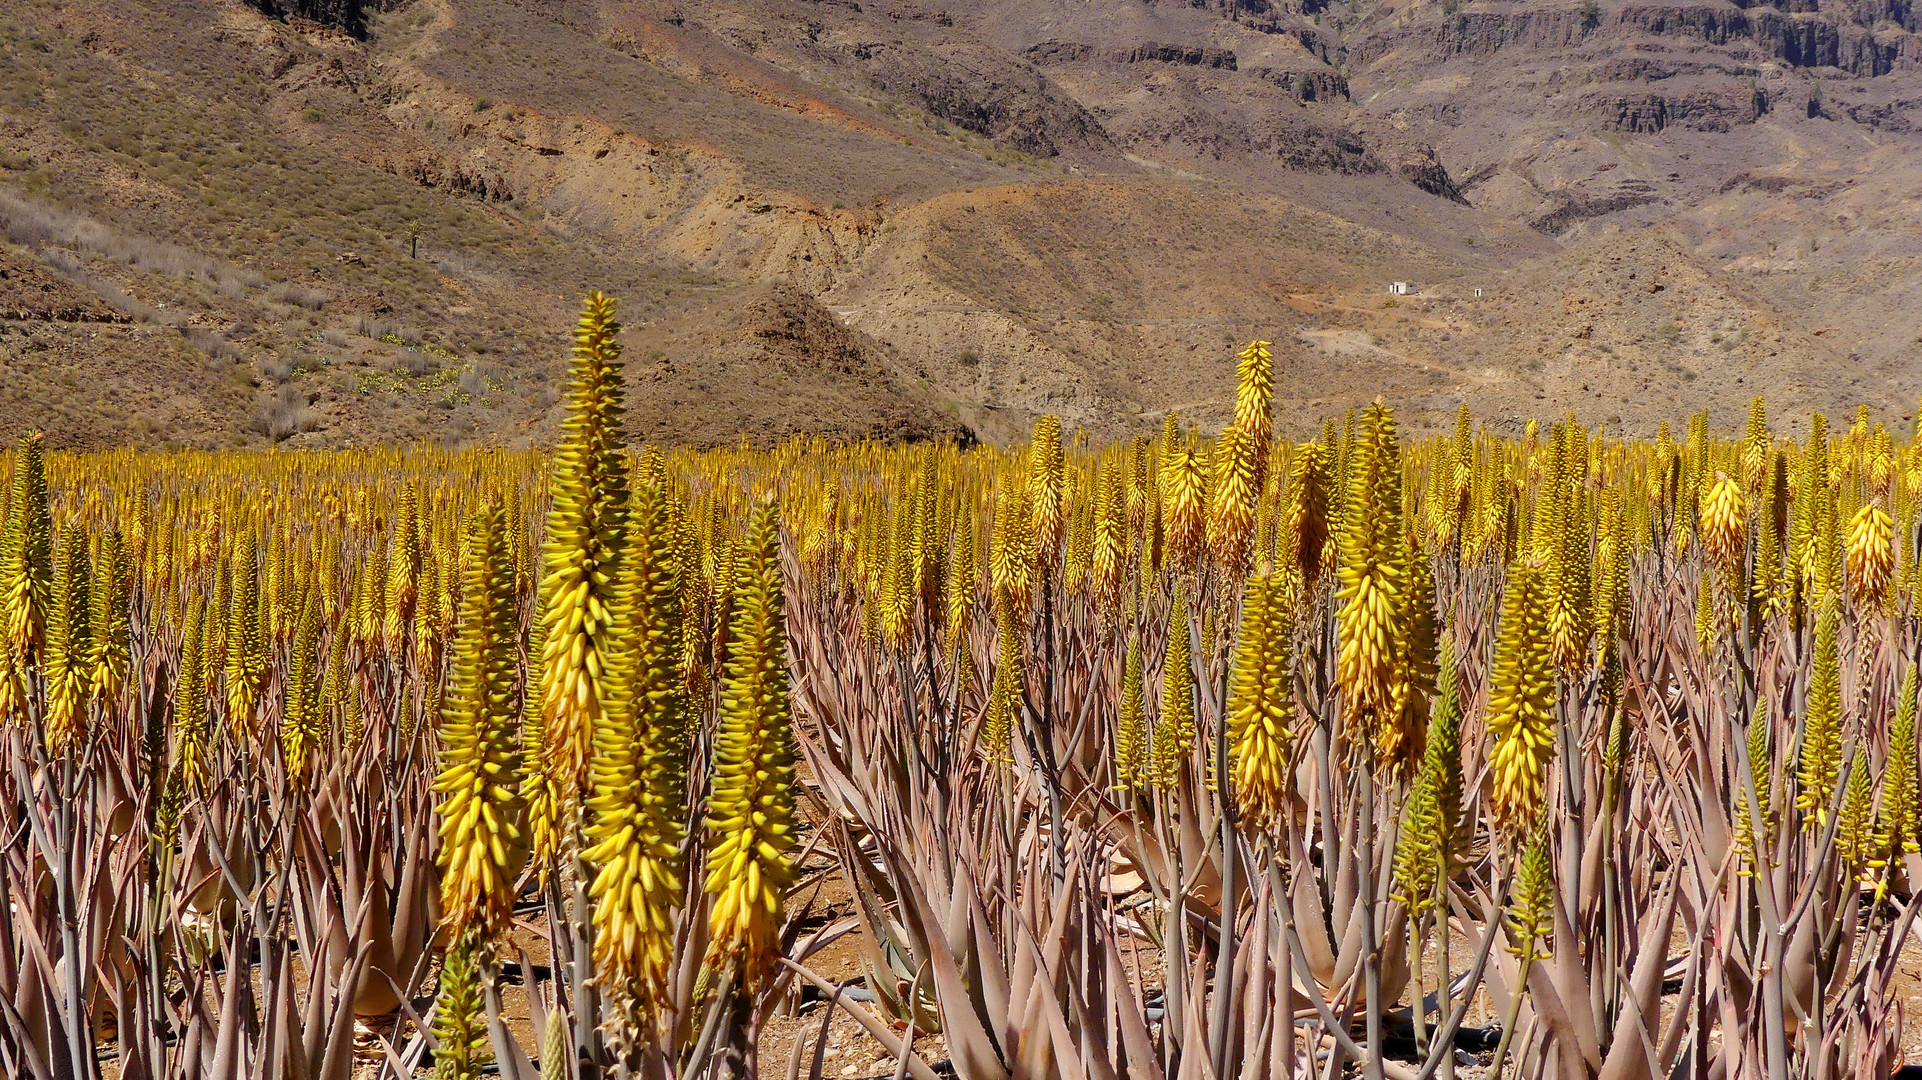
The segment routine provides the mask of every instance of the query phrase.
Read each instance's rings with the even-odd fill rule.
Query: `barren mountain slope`
[[[1323,416],[1383,392],[1419,427],[1444,421],[1464,396],[1492,418],[1565,411],[1638,429],[1700,406],[1731,422],[1754,389],[1791,409],[1914,402],[1922,246],[1915,210],[1922,55],[1907,7],[1856,0],[1798,0],[1795,11],[1730,3],[1176,0],[861,0],[411,0],[374,4],[22,0],[0,15],[0,233],[9,242],[0,289],[0,390],[8,431],[45,425],[60,443],[551,439],[568,325],[582,291],[606,288],[628,321],[636,436],[707,444],[817,429],[836,437],[1014,436],[1044,410],[1104,431],[1150,427],[1169,406],[1210,423],[1227,401],[1226,356],[1258,335],[1278,344],[1283,425],[1303,435]],[[1390,300],[1388,280],[1415,281],[1420,296]]]
[[[1916,107],[1922,100],[1922,24],[1906,5],[1836,0],[1765,5],[1720,1],[1463,4],[1414,0],[1349,12],[1344,64],[1356,106],[1433,144],[1463,193],[1477,208],[1529,223],[1567,242],[1649,223],[1671,224],[1698,257],[1746,282],[1742,291],[1843,355],[1870,365],[1863,386],[1895,379],[1902,397],[1912,395],[1917,316],[1906,300],[1921,291],[1915,193],[1922,171]],[[1846,389],[1818,370],[1815,382]]]

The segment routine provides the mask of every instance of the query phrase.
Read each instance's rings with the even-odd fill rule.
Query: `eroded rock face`
[[[1570,7],[1542,5],[1524,10],[1493,12],[1469,12],[1411,23],[1393,24],[1358,34],[1347,50],[1347,60],[1351,65],[1367,66],[1396,51],[1415,49],[1430,57],[1487,56],[1505,49],[1523,48],[1540,49],[1566,48],[1581,42],[1587,34],[1582,11]]]
[[[1039,157],[1055,157],[1068,147],[1106,143],[1106,134],[1089,113],[1059,93],[1034,69],[988,50],[965,46],[941,51],[938,65],[917,51],[872,44],[850,55],[881,89],[916,100],[943,121]]]
[[[1578,106],[1579,113],[1607,129],[1637,134],[1656,134],[1673,125],[1708,132],[1726,132],[1739,125],[1753,123],[1769,110],[1767,95],[1758,88],[1700,88],[1672,94],[1621,87],[1585,95]]]
[[[253,5],[265,14],[284,21],[298,19],[314,23],[358,37],[365,37],[370,9],[376,11],[382,8],[379,0],[370,3],[366,0],[253,0]]]
[[[1190,45],[1145,43],[1128,47],[1101,49],[1087,43],[1052,40],[1028,47],[1024,54],[1036,64],[1069,63],[1100,59],[1122,64],[1145,63],[1163,63],[1237,70],[1237,56],[1232,50]]]
[[[1688,214],[1725,191],[1738,175],[1768,176],[1789,160],[1769,146],[1784,124],[1817,121],[1789,138],[1805,140],[1798,160],[1848,159],[1847,143],[1873,132],[1909,134],[1915,102],[1922,101],[1922,46],[1916,10],[1900,0],[1625,0],[1553,0],[1541,3],[1415,0],[1390,6],[1333,5],[1320,24],[1340,40],[1338,68],[1349,83],[1364,132],[1391,130],[1428,147],[1460,196],[1472,204],[1520,220],[1551,235]],[[1447,191],[1404,166],[1397,171],[1430,191]]]
[[[1820,3],[1813,0],[1781,5],[1746,5],[1685,1],[1672,3],[1628,3],[1613,8],[1599,4],[1527,4],[1477,5],[1452,13],[1423,12],[1431,17],[1393,20],[1358,34],[1346,50],[1349,62],[1368,66],[1395,51],[1418,50],[1429,57],[1486,56],[1511,49],[1570,49],[1622,39],[1631,32],[1672,39],[1680,46],[1747,46],[1757,60],[1773,60],[1797,68],[1832,67],[1857,76],[1879,76],[1922,59],[1914,34],[1915,15],[1906,4],[1891,0],[1875,4]]]
[[[1400,131],[1377,125],[1363,128],[1363,138],[1369,143],[1373,157],[1388,170],[1421,190],[1459,203],[1466,202],[1456,181],[1450,176],[1435,147]]]

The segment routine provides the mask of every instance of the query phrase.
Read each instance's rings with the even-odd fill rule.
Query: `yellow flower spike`
[[[264,617],[269,635],[276,645],[283,643],[295,632],[299,614],[296,607],[288,555],[288,545],[284,530],[277,529],[268,537],[262,595]]]
[[[1743,486],[1751,497],[1759,496],[1767,480],[1773,443],[1766,419],[1765,399],[1759,395],[1752,400],[1744,437],[1739,449]]]
[[[1880,850],[1875,840],[1872,793],[1873,777],[1866,748],[1858,743],[1845,791],[1836,833],[1836,850],[1838,861],[1865,883],[1873,882],[1871,862],[1882,863]]]
[[[996,608],[999,652],[979,739],[979,750],[987,760],[997,765],[1012,763],[1012,740],[1025,694],[1024,657],[1021,626],[1011,599],[1004,592],[998,594]]]
[[[1542,570],[1542,581],[1547,597],[1551,660],[1560,669],[1579,672],[1588,664],[1588,646],[1591,635],[1588,574],[1591,558],[1578,487],[1587,470],[1579,458],[1586,453],[1586,441],[1572,422],[1554,427],[1545,455],[1545,468],[1538,496],[1530,555]]]
[[[481,946],[470,938],[460,938],[448,949],[440,974],[440,985],[434,1013],[434,1031],[437,1041],[434,1062],[434,1080],[479,1080],[491,1055],[482,981],[476,955]]]
[[[1160,500],[1150,480],[1150,486],[1141,509],[1141,520],[1136,556],[1138,590],[1144,592],[1155,587],[1160,577],[1163,557],[1163,524],[1160,517]],[[1150,464],[1150,476],[1158,475],[1158,468]],[[1131,517],[1134,512],[1131,506]]]
[[[791,725],[777,506],[768,500],[754,510],[737,587],[741,595],[736,617],[736,648],[725,672],[708,821],[710,839],[705,890],[711,897],[709,959],[732,962],[739,987],[750,994],[764,987],[775,971],[785,890],[794,880],[789,854],[795,845],[793,773],[795,752]]]
[[[127,529],[125,546],[130,567],[144,567],[148,558],[154,523],[152,503],[144,492],[132,498],[132,514]]]
[[[666,500],[659,486],[645,485],[635,494],[613,628],[616,645],[607,681],[611,694],[595,737],[589,847],[582,855],[593,871],[595,975],[630,1019],[644,1023],[663,1003],[673,952],[672,910],[682,897],[678,866],[686,799],[687,706],[681,674],[680,587]]]
[[[659,488],[666,492],[669,479],[668,465],[665,454],[658,446],[650,445],[644,447],[637,457],[635,473],[642,486]]]
[[[1432,567],[1426,554],[1413,548],[1412,543],[1407,546],[1406,572],[1398,618],[1401,634],[1397,642],[1396,673],[1393,710],[1382,717],[1375,741],[1377,759],[1398,774],[1415,766],[1423,751],[1423,742],[1430,717],[1430,698],[1436,691],[1438,659],[1438,624]]]
[[[1437,700],[1425,742],[1424,758],[1405,806],[1403,823],[1397,849],[1395,872],[1397,895],[1417,918],[1443,902],[1442,890],[1465,854],[1471,829],[1465,829],[1461,820],[1463,785],[1460,757],[1460,721],[1455,664],[1445,645],[1439,668]]]
[[[952,528],[952,507],[944,497],[936,447],[930,446],[921,453],[915,483],[911,533],[912,592],[930,620],[938,618],[946,554],[946,540]]]
[[[439,716],[443,683],[437,676],[441,670],[446,643],[452,634],[458,582],[443,579],[458,577],[458,567],[435,551],[430,550],[423,553],[412,631],[414,669],[422,674],[427,699],[424,704],[428,716]],[[405,640],[404,632],[396,635],[396,640]]]
[[[1232,423],[1253,437],[1258,450],[1265,458],[1272,431],[1272,401],[1274,389],[1274,363],[1271,350],[1272,342],[1255,339],[1237,355],[1237,382]]]
[[[355,638],[364,650],[373,651],[384,647],[382,633],[386,608],[386,591],[389,574],[387,550],[384,545],[377,544],[361,567],[357,576],[357,596],[354,608]]]
[[[1482,560],[1492,560],[1507,564],[1516,553],[1514,504],[1505,480],[1497,475],[1490,475],[1487,480],[1483,495],[1479,534],[1479,555]]]
[[[974,528],[973,517],[969,515],[956,539],[955,549],[948,565],[946,608],[946,649],[951,655],[961,648],[975,609],[979,575],[976,559],[975,542],[971,534]]]
[[[736,604],[737,568],[741,553],[738,545],[730,535],[716,535],[709,544],[713,566],[709,617],[714,628],[708,644],[709,662],[717,669],[724,668],[730,655],[733,627],[733,614]],[[869,599],[879,600],[882,568],[877,557],[868,587]],[[879,616],[879,603],[871,603],[868,608],[871,615]]]
[[[1400,461],[1393,415],[1378,399],[1366,412],[1353,454],[1342,556],[1336,680],[1342,696],[1342,715],[1352,731],[1360,724],[1375,730],[1397,718],[1397,659],[1402,648],[1405,562],[1400,524]]]
[[[1804,816],[1804,828],[1814,831],[1825,827],[1839,774],[1841,749],[1841,702],[1839,649],[1837,639],[1839,618],[1834,597],[1823,603],[1817,622],[1815,649],[1806,697],[1806,711],[1797,776],[1799,788],[1795,806]]]
[[[1890,729],[1889,746],[1879,804],[1878,816],[1883,831],[1881,841],[1882,849],[1895,857],[1922,851],[1922,837],[1918,836],[1918,816],[1916,800],[1919,791],[1916,728],[1918,691],[1917,666],[1911,664],[1905,676],[1898,699],[1896,714]]]
[[[1412,918],[1418,919],[1435,908],[1439,871],[1433,864],[1436,849],[1432,839],[1438,819],[1434,788],[1424,771],[1418,775],[1403,806],[1401,827],[1398,834],[1394,868],[1394,898],[1402,902]]]
[[[323,732],[330,730],[338,735],[343,750],[351,751],[357,747],[361,733],[348,724],[349,711],[354,709],[353,692],[347,671],[347,644],[345,636],[336,629],[328,651],[328,657],[321,683],[320,698],[320,721]]]
[[[410,486],[402,489],[387,567],[387,581],[381,631],[383,639],[397,646],[405,641],[405,636],[413,621],[419,594],[423,555],[418,493]]]
[[[1027,486],[1008,476],[1003,476],[997,498],[990,562],[990,576],[994,593],[1009,600],[1017,617],[1025,617],[1031,603],[1035,577],[1035,560]]]
[[[1149,526],[1148,511],[1154,500],[1154,442],[1145,435],[1137,435],[1133,441],[1129,461],[1126,502],[1128,528],[1133,532],[1140,533]]]
[[[1742,484],[1718,471],[1702,502],[1699,529],[1705,553],[1721,584],[1728,594],[1738,596],[1743,592],[1741,578],[1747,545],[1748,527],[1748,510]]]
[[[1271,572],[1249,580],[1244,593],[1228,711],[1233,788],[1242,817],[1253,829],[1278,829],[1292,793],[1293,692],[1291,601],[1283,581]]]
[[[18,668],[38,660],[45,629],[52,589],[52,535],[43,440],[37,431],[22,437],[14,456],[6,532],[0,540],[0,597],[4,601],[5,644]],[[24,714],[24,698],[10,698],[5,703],[9,717]]]
[[[1195,745],[1196,731],[1191,632],[1191,624],[1185,586],[1177,583],[1169,610],[1163,673],[1161,714],[1154,729],[1151,758],[1154,785],[1165,788],[1175,787]]]
[[[1896,562],[1893,520],[1875,501],[1863,504],[1853,517],[1848,530],[1846,542],[1846,582],[1850,602],[1863,614],[1879,613],[1889,606]]]
[[[281,742],[287,775],[297,788],[306,787],[314,756],[320,751],[325,737],[325,725],[321,707],[318,665],[318,603],[310,596],[302,606],[292,646],[291,660],[283,688]]]
[[[524,771],[521,794],[525,803],[531,857],[539,869],[543,883],[561,846],[559,811],[560,801],[559,787],[548,757],[549,744],[544,735],[537,667],[527,671],[522,681],[520,741]],[[542,655],[545,637],[544,615],[538,598],[529,629],[526,655],[536,661]]]
[[[1310,590],[1318,581],[1323,570],[1329,535],[1329,480],[1325,453],[1318,443],[1308,442],[1297,446],[1287,490],[1285,512],[1285,555],[1296,563],[1299,576]]]
[[[1130,636],[1124,669],[1122,696],[1120,700],[1114,747],[1114,756],[1117,787],[1125,792],[1145,790],[1150,769],[1146,726],[1140,637],[1138,633]]]
[[[208,740],[207,712],[208,700],[208,679],[205,650],[206,604],[200,596],[194,596],[188,606],[181,639],[181,658],[174,690],[175,737],[177,768],[187,788],[195,792],[203,790],[208,778],[208,760],[211,750]]]
[[[1473,482],[1478,457],[1472,432],[1469,404],[1465,399],[1459,406],[1452,447],[1452,494],[1458,505],[1468,494]]]
[[[589,296],[575,334],[568,406],[563,438],[555,453],[540,588],[545,629],[539,682],[546,755],[565,821],[588,782],[593,735],[608,693],[603,683],[618,564],[624,538],[627,508],[626,460],[621,449],[623,416],[619,332],[612,301],[598,292]],[[558,825],[562,836],[571,831],[571,823]]]
[[[1097,610],[1108,625],[1118,617],[1126,568],[1126,530],[1124,494],[1117,465],[1112,462],[1103,468],[1094,510],[1093,544],[1089,572],[1091,591]]]
[[[63,531],[60,545],[54,556],[54,576],[45,634],[45,672],[46,694],[45,736],[49,755],[60,756],[72,748],[85,726],[91,673],[88,667],[91,568],[86,537],[77,524],[69,524]]]
[[[1772,798],[1772,786],[1776,773],[1770,743],[1770,716],[1767,697],[1761,697],[1749,722],[1745,746],[1750,768],[1749,778],[1754,785],[1755,797],[1752,805],[1745,788],[1738,788],[1735,842],[1743,858],[1741,874],[1751,876],[1764,860],[1773,865],[1775,819]]]
[[[1704,572],[1697,579],[1694,597],[1694,630],[1699,650],[1704,658],[1708,658],[1714,649],[1718,620],[1715,608],[1713,586],[1708,574]]]
[[[1810,597],[1812,602],[1819,603],[1839,592],[1842,581],[1846,548],[1836,493],[1830,492],[1822,498],[1816,540],[1811,546],[1812,559]]]
[[[1045,415],[1035,424],[1029,454],[1028,489],[1035,551],[1043,574],[1049,574],[1059,557],[1064,525],[1064,465],[1059,418],[1052,415]]]
[[[911,544],[912,516],[906,507],[895,513],[893,527],[885,531],[885,546],[881,554],[879,591],[869,599],[877,609],[878,628],[882,637],[890,647],[898,650],[906,647],[908,630],[917,594],[914,578],[914,557]]]
[[[1788,500],[1786,456],[1779,451],[1770,457],[1757,509],[1758,528],[1749,597],[1752,615],[1758,623],[1781,610],[1785,599],[1782,595],[1783,541],[1787,520]]]
[[[1183,445],[1182,432],[1179,414],[1174,410],[1170,410],[1164,414],[1162,431],[1157,448],[1159,457],[1164,464],[1173,453]]]
[[[1627,574],[1629,562],[1628,515],[1620,503],[1621,492],[1606,488],[1601,494],[1602,501],[1595,556],[1596,573],[1591,582],[1591,624],[1602,637],[1604,653],[1613,646],[1619,619],[1628,599]]]
[[[579,1066],[565,1014],[560,1008],[548,1011],[547,1029],[543,1036],[540,1063],[540,1080],[578,1080]]]
[[[1828,486],[1833,490],[1839,490],[1847,483],[1852,467],[1860,457],[1866,446],[1869,437],[1867,405],[1858,405],[1856,416],[1849,432],[1841,441],[1840,452],[1830,455]]]
[[[1490,811],[1497,827],[1512,834],[1539,818],[1544,804],[1546,769],[1556,752],[1556,728],[1554,714],[1555,674],[1549,657],[1545,626],[1546,598],[1539,569],[1525,562],[1510,567],[1490,679],[1486,726],[1494,744],[1489,755]]]
[[[1551,831],[1543,818],[1531,823],[1529,839],[1522,858],[1507,919],[1506,934],[1511,954],[1531,959],[1544,959],[1552,953],[1551,929],[1554,921],[1555,899],[1555,862],[1551,848]]]
[[[513,571],[505,534],[505,513],[497,500],[475,517],[469,529],[461,627],[441,723],[440,769],[433,788],[443,796],[439,806],[442,925],[458,940],[469,936],[482,943],[491,941],[511,924],[515,880],[527,856],[521,789],[521,757],[515,740],[519,622],[513,590]]]
[[[1253,435],[1232,425],[1221,434],[1215,446],[1215,481],[1206,522],[1207,542],[1218,572],[1228,581],[1239,581],[1246,577],[1252,562],[1257,521],[1258,477],[1258,460]]]
[[[1062,579],[1063,594],[1080,595],[1087,591],[1089,570],[1092,562],[1096,514],[1095,498],[1081,482],[1081,476],[1076,475],[1067,530],[1066,551]],[[1079,475],[1084,470],[1075,470]]]
[[[1196,450],[1187,446],[1178,446],[1165,455],[1161,479],[1166,553],[1165,564],[1175,573],[1193,575],[1205,544],[1208,503],[1205,476],[1205,462]]]
[[[1800,470],[1792,499],[1794,515],[1789,542],[1788,556],[1798,589],[1811,605],[1818,606],[1824,597],[1819,591],[1820,583],[1826,579],[1826,572],[1819,569],[1826,504],[1830,502],[1826,479],[1829,453],[1825,418],[1820,412],[1811,416],[1811,430],[1807,447],[1803,450]]]
[[[1659,425],[1658,435],[1646,475],[1646,491],[1648,500],[1657,511],[1667,510],[1672,504],[1676,484],[1674,470],[1679,463],[1667,420]]]
[[[252,729],[259,697],[267,675],[268,653],[263,624],[257,542],[251,535],[237,545],[232,556],[232,598],[227,608],[226,633],[223,647],[225,688],[229,727],[237,737]]]
[[[129,669],[131,646],[131,604],[132,570],[128,550],[118,530],[109,532],[101,541],[99,556],[96,561],[94,586],[91,591],[90,648],[87,664],[90,676],[89,696],[112,713],[118,707]]]

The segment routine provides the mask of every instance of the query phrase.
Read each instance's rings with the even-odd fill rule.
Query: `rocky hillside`
[[[1761,390],[1784,411],[1872,404],[1901,416],[1922,385],[1909,357],[1922,329],[1922,240],[1916,223],[1922,18],[1894,0],[1512,0],[379,0],[17,0],[0,17],[0,438],[39,425],[64,444],[337,444],[383,440],[542,442],[554,435],[569,320],[588,288],[617,295],[627,324],[635,437],[707,445],[817,431],[835,438],[1013,437],[1044,410],[1103,432],[1152,427],[1168,407],[1208,424],[1225,408],[1230,354],[1253,336],[1278,344],[1284,425],[1304,433],[1346,406],[1386,393],[1415,426],[1444,420],[1465,397],[1493,421],[1567,411],[1635,430],[1704,406],[1728,422]],[[1389,280],[1413,281],[1417,296],[1388,297]]]

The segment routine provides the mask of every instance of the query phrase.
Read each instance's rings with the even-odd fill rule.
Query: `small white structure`
[[[1473,298],[1479,299],[1483,297],[1483,289],[1479,287],[1473,288]]]
[[[1391,295],[1400,296],[1415,295],[1417,290],[1412,283],[1403,281],[1395,281],[1390,284],[1388,291]]]

